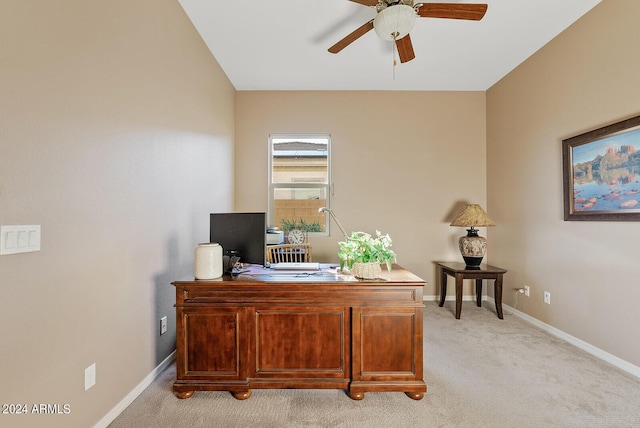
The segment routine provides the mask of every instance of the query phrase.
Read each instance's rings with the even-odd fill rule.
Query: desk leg
[[[482,301],[482,279],[476,279],[476,296],[477,306],[480,307],[482,306],[481,299]]]
[[[463,277],[463,275],[461,274],[456,274],[455,276],[456,288],[456,316],[455,314],[456,319],[460,319],[461,310],[462,302]]]
[[[495,286],[494,291],[495,297],[496,311],[499,319],[503,319],[502,304],[502,282],[503,278],[502,274],[498,274],[495,280]]]
[[[441,273],[441,287],[439,305],[441,307],[443,306],[445,301],[447,288],[447,275],[443,268],[440,269]]]

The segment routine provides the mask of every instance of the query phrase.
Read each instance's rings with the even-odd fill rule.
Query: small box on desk
[[[280,231],[276,231],[272,232],[268,232],[266,235],[266,244],[269,245],[276,245],[283,244],[284,242],[284,232]]]

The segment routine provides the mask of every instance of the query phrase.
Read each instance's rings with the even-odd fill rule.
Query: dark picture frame
[[[563,162],[564,221],[640,221],[640,115],[631,118],[562,140]]]

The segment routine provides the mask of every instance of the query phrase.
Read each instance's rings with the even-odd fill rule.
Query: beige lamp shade
[[[495,226],[495,224],[483,209],[477,204],[468,204],[456,217],[450,225],[453,226],[470,227],[467,230],[467,235],[460,237],[459,242],[459,248],[467,266],[476,267],[480,265],[486,253],[487,242],[486,238],[479,236],[476,227],[482,227]]]
[[[479,204],[468,204],[457,216],[450,225],[452,226],[473,227],[480,227],[495,226],[495,224]]]

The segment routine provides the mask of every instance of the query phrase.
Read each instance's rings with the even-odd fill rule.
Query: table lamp
[[[482,227],[495,226],[495,224],[478,204],[467,204],[464,209],[460,212],[449,226],[456,226],[471,227],[467,230],[468,234],[459,238],[459,249],[467,266],[476,267],[480,265],[486,252],[487,240],[483,237],[478,235],[478,230],[474,227]]]

